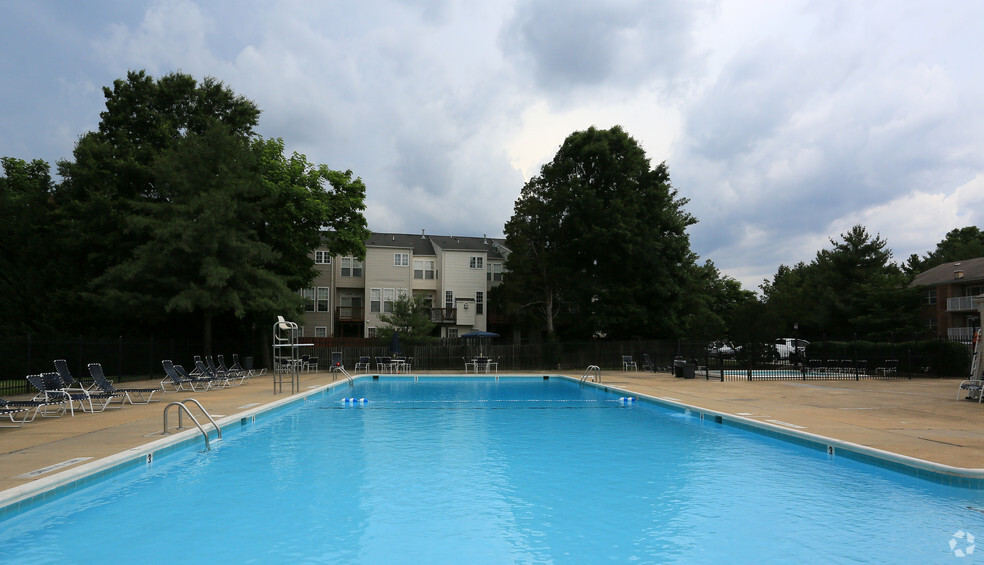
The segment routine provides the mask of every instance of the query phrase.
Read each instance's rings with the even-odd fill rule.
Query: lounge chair
[[[244,384],[248,380],[250,376],[250,372],[241,365],[238,354],[233,354],[233,365],[229,367],[229,371],[233,374],[237,375],[240,381],[239,385],[240,384]]]
[[[962,381],[959,386],[957,396],[957,401],[966,390],[966,399],[977,400],[980,404],[984,396],[984,380],[977,378],[973,378]]]
[[[59,412],[58,416],[63,415],[68,409],[67,401],[63,400],[48,401],[42,400],[7,400],[0,398],[0,418],[9,418],[12,424],[17,424],[15,425],[0,424],[0,427],[17,428],[21,427],[23,423],[28,423],[33,421],[39,413],[44,417],[50,417],[54,415],[47,413],[47,407],[57,407]],[[17,418],[19,414],[23,417]]]
[[[55,371],[36,375],[29,375],[26,379],[39,391],[34,400],[43,400],[47,402],[62,400],[67,402],[70,413],[74,416],[74,403],[78,403],[80,409],[84,412],[101,412],[105,410],[111,401],[122,396],[103,393],[91,393],[83,389],[66,389],[61,377]]]
[[[64,388],[68,390],[90,390],[96,386],[92,383],[87,387],[73,377],[69,369],[67,361],[64,359],[57,359],[53,361],[55,369],[64,384]]]
[[[212,381],[212,387],[224,387],[231,386],[231,381],[229,375],[224,372],[220,372],[214,364],[211,356],[206,356],[207,365],[200,361],[196,361],[196,372],[201,376],[198,378],[206,378]],[[193,373],[188,376],[192,376]]]
[[[29,406],[19,405],[9,405],[6,400],[0,399],[0,419],[8,418],[12,424],[0,424],[1,428],[19,428],[24,423],[32,421],[33,417],[29,420],[27,419],[33,409]],[[20,414],[20,419],[17,418]]]
[[[245,372],[240,369],[236,369],[227,367],[224,360],[224,356],[220,354],[216,358],[218,362],[216,366],[219,374],[225,374],[230,381],[238,380],[238,384],[243,384],[246,377]],[[238,364],[237,360],[236,364]]]
[[[183,369],[180,374],[177,369],[178,365],[174,365],[171,360],[163,360],[162,363],[166,376],[161,382],[162,389],[169,385],[176,391],[206,391],[211,388],[212,380],[206,377],[200,377],[188,375]]]
[[[356,374],[360,370],[364,370],[367,374],[370,370],[370,357],[366,356],[360,356],[359,361],[355,364],[355,368]]]
[[[631,355],[622,355],[623,370],[638,370],[637,363],[633,360]]]
[[[254,376],[261,376],[265,374],[266,368],[259,369],[258,371],[254,369],[254,358],[251,356],[245,358],[243,366],[247,373],[247,380]]]
[[[162,385],[160,388],[129,388],[121,389],[115,388],[111,382],[105,375],[101,364],[97,363],[89,363],[88,370],[96,387],[103,392],[109,394],[122,394],[131,405],[136,404],[147,404],[153,400],[155,394],[160,392],[163,397],[167,393]],[[134,396],[139,398],[141,402],[134,402]]]
[[[646,371],[655,372],[655,367],[651,359],[649,354],[643,354],[643,361],[642,370]]]
[[[875,368],[875,373],[879,373],[884,376],[897,373],[898,363],[899,363],[897,359],[886,359],[884,363],[879,366]]]

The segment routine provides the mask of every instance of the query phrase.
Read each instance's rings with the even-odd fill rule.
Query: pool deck
[[[984,404],[956,398],[960,379],[919,379],[913,380],[722,382],[699,378],[691,380],[679,379],[668,374],[631,371],[603,371],[602,385],[709,411],[851,443],[948,466],[971,469],[984,469]],[[163,409],[171,401],[195,398],[216,418],[238,414],[291,396],[285,393],[274,394],[270,376],[253,378],[247,385],[196,393],[168,393],[163,401],[114,409],[95,414],[76,412],[76,417],[40,418],[19,428],[0,428],[0,491],[15,488],[161,439]],[[332,374],[325,372],[302,373],[300,391],[332,384]],[[156,382],[126,383],[126,387],[156,386]],[[557,375],[557,371],[523,372],[527,375]],[[176,409],[170,411],[171,426],[177,421]],[[560,372],[576,379],[581,374]],[[58,467],[47,473],[38,472],[49,467]],[[423,371],[415,374],[442,374]]]

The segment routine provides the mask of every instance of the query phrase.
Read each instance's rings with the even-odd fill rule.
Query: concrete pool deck
[[[971,469],[984,469],[984,405],[956,398],[959,379],[872,380],[858,381],[718,381],[678,379],[669,374],[634,371],[603,371],[602,385],[727,415],[838,440],[952,467]],[[270,376],[256,377],[245,385],[199,393],[168,393],[163,401],[93,414],[77,412],[75,417],[39,418],[18,428],[0,428],[0,491],[15,488],[78,466],[148,444],[161,438],[163,408],[172,401],[195,397],[217,419],[283,400],[290,394],[274,394]],[[328,371],[301,374],[301,392],[333,383],[333,377]],[[522,375],[565,375],[578,379],[580,372],[530,371]],[[155,381],[126,383],[124,387],[156,386]],[[170,426],[176,422],[176,409],[169,412]],[[421,376],[449,373],[416,371]]]

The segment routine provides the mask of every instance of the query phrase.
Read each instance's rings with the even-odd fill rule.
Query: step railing
[[[163,428],[162,435],[169,435],[167,422],[168,410],[173,406],[178,406],[178,426],[175,428],[179,430],[184,429],[182,422],[182,411],[188,415],[202,434],[206,445],[206,450],[210,450],[210,441],[207,433],[197,419],[190,411],[185,402],[192,402],[198,406],[201,411],[208,419],[216,430],[218,439],[221,440],[222,436],[222,432],[220,428],[212,417],[205,409],[200,402],[193,398],[188,398],[181,401],[173,401],[164,408],[163,415]]]
[[[599,366],[595,365],[589,365],[585,370],[579,381],[579,383],[583,385],[583,383],[590,379],[596,383],[601,383],[601,370]]]

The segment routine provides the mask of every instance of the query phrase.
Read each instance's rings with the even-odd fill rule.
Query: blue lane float
[[[635,402],[637,398],[633,397],[620,397],[618,401],[622,404],[631,404]]]
[[[345,404],[367,404],[369,401],[364,398],[344,398],[341,402]]]

